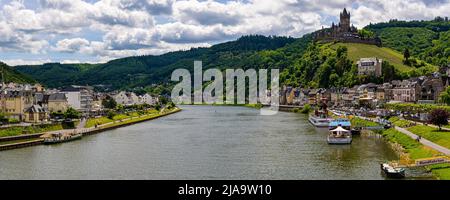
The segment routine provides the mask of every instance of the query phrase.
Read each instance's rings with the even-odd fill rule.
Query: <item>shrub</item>
[[[307,104],[306,104],[300,112],[304,114],[307,114],[312,110],[311,105]]]
[[[116,115],[117,114],[113,111],[108,111],[107,116],[107,118],[112,120]]]

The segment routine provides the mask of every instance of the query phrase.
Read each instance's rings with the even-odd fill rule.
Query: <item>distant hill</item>
[[[18,71],[28,74],[49,87],[60,87],[72,84],[109,85],[114,89],[120,88],[124,89],[163,83],[168,81],[173,70],[179,68],[184,68],[193,69],[193,60],[203,60],[204,69],[215,67],[219,68],[232,67],[243,67],[254,61],[256,52],[266,50],[274,50],[292,43],[296,42],[296,39],[288,37],[279,37],[275,36],[267,37],[258,35],[242,36],[238,40],[215,45],[209,48],[196,48],[186,51],[178,51],[156,56],[151,55],[131,57],[114,60],[104,64],[91,65],[87,64],[67,64],[51,63],[42,65],[30,66],[15,66]]]
[[[3,72],[4,80],[7,84],[8,82],[25,83],[36,83],[36,81],[32,78],[27,75],[24,74],[17,71],[6,64],[2,62],[0,62],[0,72]],[[0,75],[0,83],[1,81],[1,73]]]
[[[31,76],[48,87],[60,87],[73,84],[105,85],[112,89],[153,88],[157,87],[156,91],[167,91],[171,84],[169,80],[172,71],[178,68],[193,70],[193,60],[203,60],[203,69],[216,68],[222,69],[229,68],[277,68],[281,70],[280,79],[282,84],[297,86],[322,87],[347,86],[370,82],[380,83],[394,79],[402,79],[429,74],[437,69],[437,66],[442,66],[450,64],[450,22],[442,18],[437,18],[431,21],[414,21],[408,22],[393,20],[389,22],[369,25],[363,29],[374,33],[382,39],[383,48],[370,45],[345,43],[329,44],[317,44],[313,42],[312,37],[313,33],[305,35],[301,38],[278,37],[274,36],[268,37],[256,35],[244,36],[237,40],[215,45],[209,48],[194,48],[190,50],[173,52],[157,56],[149,55],[131,57],[113,60],[104,64],[66,64],[52,63],[36,66],[17,66],[16,69]],[[388,62],[383,65],[383,77],[376,78],[357,75],[357,69],[355,63],[360,57],[379,57]],[[409,50],[415,62],[409,66],[403,64],[403,53],[405,49]]]
[[[415,57],[437,66],[445,66],[450,64],[450,22],[447,18],[437,17],[436,19],[429,21],[404,21],[392,20],[389,22],[368,25],[365,29],[372,31],[382,39],[383,46],[391,48],[401,52],[408,48],[414,58]]]

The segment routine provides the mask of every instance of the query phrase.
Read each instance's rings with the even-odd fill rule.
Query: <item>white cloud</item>
[[[91,43],[87,40],[82,38],[73,38],[71,39],[64,39],[57,42],[56,47],[52,48],[56,51],[65,52],[77,52],[81,50],[81,49],[89,46],[90,44]]]
[[[235,39],[241,36],[250,34],[281,35],[299,37],[336,21],[343,7],[347,7],[352,14],[352,22],[360,28],[371,23],[386,21],[393,18],[409,20],[416,19],[431,19],[438,15],[443,16],[448,15],[450,4],[449,0],[409,0],[403,1],[381,0],[276,0],[239,0],[229,1],[195,0],[103,0],[94,1],[74,0],[36,0],[40,6],[28,7],[20,0],[11,0],[10,2],[0,1],[0,52],[28,52],[36,54],[42,54],[42,57],[51,57],[54,52],[77,53],[86,55],[91,59],[102,60],[133,55],[152,54],[158,54],[191,47],[208,46],[215,43]]]
[[[3,62],[10,66],[25,65],[40,65],[40,64],[52,62],[50,59],[44,59],[32,60],[14,59],[6,59],[1,61]]]

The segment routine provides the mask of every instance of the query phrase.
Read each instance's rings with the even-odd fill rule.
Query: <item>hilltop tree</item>
[[[446,110],[442,109],[435,109],[430,113],[430,117],[429,121],[430,123],[435,125],[439,127],[439,130],[441,130],[442,125],[448,125],[448,122],[449,114]]]
[[[404,59],[403,61],[405,65],[410,65],[410,60],[409,62],[410,56],[411,56],[408,48],[405,48],[404,52],[403,53]]]

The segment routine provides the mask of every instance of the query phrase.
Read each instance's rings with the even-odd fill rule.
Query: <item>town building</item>
[[[375,57],[371,58],[362,58],[357,62],[358,68],[358,75],[363,75],[379,77],[382,76],[382,59],[379,59]]]
[[[63,113],[64,112],[69,108],[69,104],[66,96],[65,93],[56,93],[52,94],[46,95],[47,97],[46,104],[47,102],[47,108],[50,113],[57,112]],[[45,96],[44,98],[44,106],[45,104]]]
[[[25,110],[24,120],[25,122],[34,123],[40,123],[45,122],[47,121],[49,117],[48,112],[44,108],[39,105],[32,105],[32,106]]]
[[[440,94],[444,91],[444,87],[442,79],[439,77],[421,77],[422,81],[421,86],[420,98],[417,103],[426,103],[431,104],[436,103],[440,100],[439,99]]]
[[[139,101],[141,104],[156,105],[158,103],[159,99],[156,97],[151,96],[151,95],[147,93],[143,95],[140,95],[139,97]]]
[[[91,110],[92,106],[93,98],[92,96],[93,92],[93,88],[89,86],[71,86],[63,89],[60,91],[66,95],[69,106],[79,111],[84,113],[88,113]]]
[[[405,80],[401,81],[392,81],[393,86],[392,91],[392,100],[396,102],[416,102],[419,100],[420,90],[420,84],[418,84],[417,80]]]
[[[139,97],[133,92],[128,92],[122,91],[115,95],[113,95],[113,98],[117,103],[118,104],[127,106],[139,104]]]
[[[25,110],[32,106],[34,97],[33,99],[32,91],[3,91],[0,95],[1,111],[9,116],[7,117],[13,118],[19,120],[24,120],[24,118]]]

